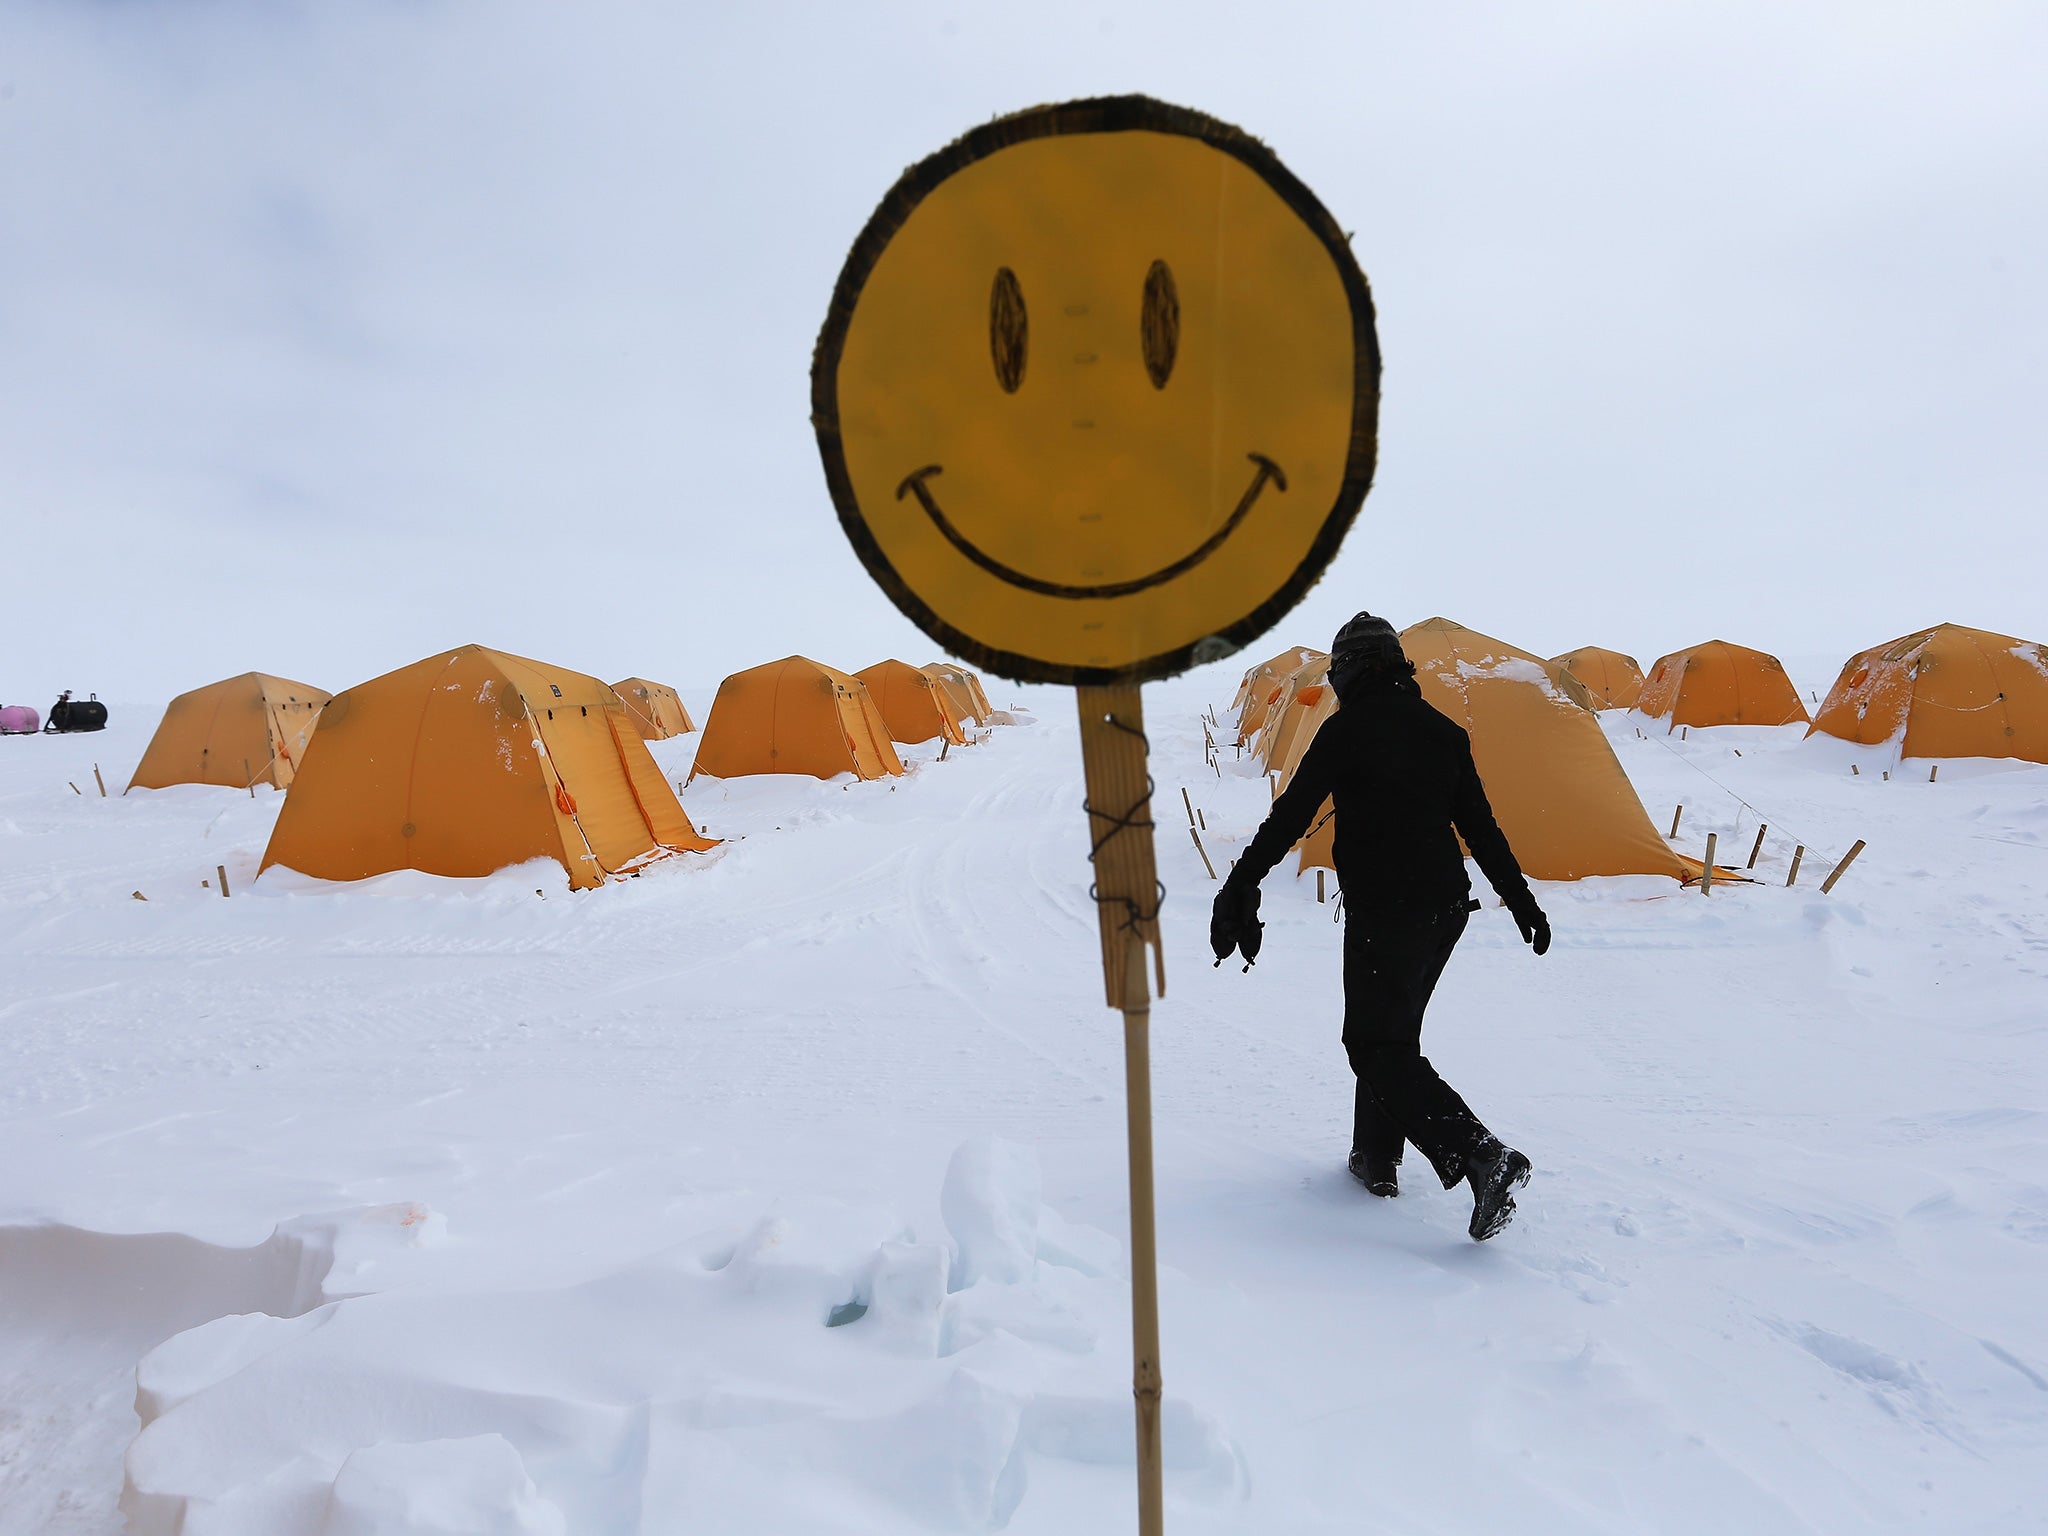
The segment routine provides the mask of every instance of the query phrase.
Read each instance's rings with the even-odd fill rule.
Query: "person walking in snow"
[[[1420,1052],[1420,1032],[1427,1003],[1478,901],[1471,901],[1460,836],[1538,957],[1547,952],[1551,931],[1487,802],[1466,731],[1425,701],[1390,623],[1363,611],[1343,626],[1333,643],[1327,680],[1339,700],[1215,900],[1210,937],[1219,963],[1240,947],[1249,963],[1260,948],[1259,883],[1305,833],[1326,799],[1335,802],[1335,866],[1344,902],[1344,1046],[1357,1079],[1349,1170],[1376,1196],[1395,1197],[1404,1140],[1417,1146],[1448,1190],[1465,1181],[1474,1195],[1469,1235],[1482,1242],[1506,1227],[1514,1212],[1513,1191],[1529,1180],[1530,1160],[1495,1137]]]

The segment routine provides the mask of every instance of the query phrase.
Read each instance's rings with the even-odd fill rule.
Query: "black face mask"
[[[1341,703],[1352,692],[1352,686],[1358,679],[1365,666],[1365,658],[1359,653],[1354,652],[1331,658],[1326,679]]]

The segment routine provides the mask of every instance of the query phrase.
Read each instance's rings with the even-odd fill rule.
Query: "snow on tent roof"
[[[1902,758],[1991,757],[2048,762],[2048,663],[2041,644],[1945,622],[1859,653],[1847,662],[1808,730],[1867,745],[1895,743]]]

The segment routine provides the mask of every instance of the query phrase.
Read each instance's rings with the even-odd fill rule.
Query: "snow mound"
[[[564,1536],[566,1526],[560,1510],[539,1495],[516,1450],[502,1436],[492,1434],[460,1439],[369,1447],[352,1452],[335,1478],[328,1513],[319,1536]]]
[[[953,1153],[940,1197],[951,1243],[924,1235],[893,1210],[819,1198],[792,1199],[572,1285],[482,1291],[460,1270],[446,1286],[416,1267],[404,1289],[342,1297],[293,1317],[255,1313],[217,1318],[165,1341],[142,1361],[123,1503],[134,1536],[531,1536],[568,1530],[781,1529],[990,1531],[1005,1526],[1028,1490],[1034,1464],[1129,1471],[1133,1442],[1125,1357],[1129,1307],[1111,1239],[1045,1211],[1035,1153],[1018,1144],[979,1137]],[[1176,1398],[1166,1408],[1168,1461],[1183,1497],[1230,1502],[1242,1494],[1241,1456],[1214,1419]],[[375,1272],[358,1256],[347,1271],[358,1282]]]
[[[1036,1232],[1040,1203],[1040,1174],[1035,1156],[1026,1148],[991,1136],[966,1142],[954,1153],[945,1178],[941,1202],[943,1216],[958,1246],[961,1284],[970,1285],[985,1278],[1010,1284],[1028,1278],[1036,1258]]]

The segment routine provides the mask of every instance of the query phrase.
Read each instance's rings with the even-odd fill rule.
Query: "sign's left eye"
[[[1021,286],[1013,270],[1006,266],[998,268],[991,291],[989,313],[991,357],[998,382],[1005,393],[1015,393],[1021,385],[1028,360],[1028,318]]]

